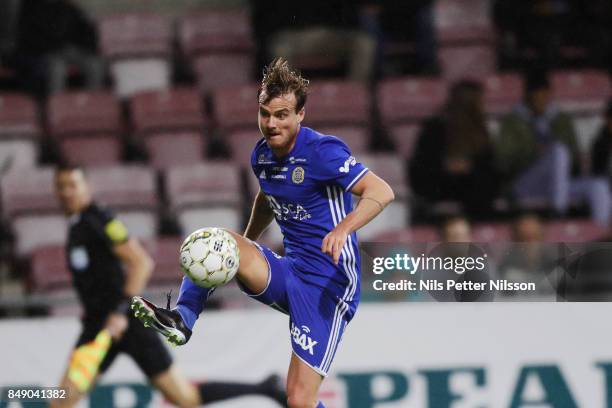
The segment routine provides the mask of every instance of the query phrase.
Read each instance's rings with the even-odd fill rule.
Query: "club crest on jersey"
[[[299,184],[303,182],[304,180],[305,172],[303,168],[298,166],[293,170],[292,175],[292,180],[295,184]]]
[[[349,171],[349,166],[353,166],[356,164],[356,160],[354,156],[350,156],[345,162],[343,166],[339,168],[339,172],[344,173],[348,173]]]
[[[307,326],[303,325],[299,327],[292,322],[291,325],[291,334],[294,342],[298,345],[304,350],[309,352],[310,355],[314,355],[314,346],[319,343],[313,340],[309,335],[311,331]]]
[[[266,158],[264,154],[263,153],[258,156],[258,163],[261,164],[265,162],[266,160]]]

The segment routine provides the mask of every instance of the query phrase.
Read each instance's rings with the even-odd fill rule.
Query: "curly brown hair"
[[[272,99],[290,93],[294,93],[297,101],[295,111],[298,112],[304,107],[307,98],[309,81],[301,76],[300,72],[291,68],[287,60],[281,57],[273,60],[268,66],[264,68],[263,77],[260,87],[257,94],[258,103],[267,103]]]

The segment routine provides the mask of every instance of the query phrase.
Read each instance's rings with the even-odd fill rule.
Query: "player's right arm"
[[[260,189],[255,198],[248,224],[244,233],[245,237],[252,240],[257,240],[273,220],[274,214],[263,192]]]

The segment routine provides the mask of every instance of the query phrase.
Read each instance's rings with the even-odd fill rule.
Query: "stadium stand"
[[[171,22],[166,18],[160,15],[149,13],[127,13],[105,16],[99,20],[98,25],[100,36],[100,46],[103,56],[110,61],[110,69],[114,82],[116,94],[122,97],[126,97],[143,90],[160,89],[166,88],[170,85],[171,75],[170,57],[172,52],[171,44],[172,38]]]
[[[26,95],[17,93],[6,93],[2,92],[0,95],[0,173],[11,168],[26,168],[33,167],[36,163],[38,152],[38,148],[37,144],[41,133],[40,127],[38,123],[38,110],[36,104],[33,99]]]
[[[607,228],[588,220],[563,220],[559,221],[551,222],[545,226],[545,241],[550,242],[589,242],[604,238],[609,233]]]
[[[118,216],[126,225],[131,235],[140,238],[152,238],[157,235],[158,227],[158,197],[155,184],[155,174],[151,168],[143,166],[114,166],[112,167],[96,167],[88,171],[88,176],[94,191],[94,197],[102,204],[110,206],[116,212]]]
[[[80,91],[76,92],[57,93],[50,97],[47,108],[47,115],[48,129],[52,138],[59,146],[60,154],[69,161],[87,166],[117,164],[120,160],[122,149],[120,138],[121,124],[119,103],[110,92],[102,91]]]
[[[247,54],[211,54],[196,57],[192,64],[193,73],[196,79],[198,89],[206,95],[217,89],[221,89],[227,87],[245,85],[252,82],[252,69],[254,62],[253,56]]]
[[[256,84],[246,85],[219,89],[213,92],[213,105],[214,117],[219,130],[225,132],[242,128],[250,128],[255,130],[257,125],[256,120],[256,113],[253,109],[253,105],[256,101],[257,91],[258,87]]]
[[[46,292],[59,289],[66,289],[72,287],[72,279],[66,263],[65,247],[62,245],[49,245],[37,248],[32,252],[29,281],[29,285],[32,292]]]
[[[197,229],[204,225],[213,225],[238,231],[242,225],[239,207],[241,199],[240,188],[240,174],[238,166],[230,162],[210,162],[195,165],[171,167],[165,172],[165,186],[171,212],[175,215],[184,234]]]
[[[376,219],[359,230],[359,236],[366,240],[384,230],[400,228],[407,226],[409,222],[410,212],[408,183],[406,179],[405,160],[396,155],[383,153],[363,155],[358,158],[363,164],[376,174],[385,180],[391,187],[395,194],[395,200],[386,207],[384,212],[380,214]]]

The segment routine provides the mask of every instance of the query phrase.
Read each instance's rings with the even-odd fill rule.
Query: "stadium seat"
[[[203,227],[210,226],[225,228],[234,231],[242,231],[244,227],[240,210],[236,207],[220,206],[210,206],[212,207],[190,208],[186,208],[182,209],[177,212],[177,220],[183,234],[187,234]]]
[[[58,289],[71,288],[72,280],[66,261],[65,248],[63,245],[50,245],[37,248],[32,252],[31,259],[29,286],[33,293],[42,293]]]
[[[63,245],[66,241],[67,232],[68,226],[66,217],[62,214],[58,213],[52,214],[37,214],[31,213],[27,215],[19,215],[12,219],[12,230],[15,237],[15,253],[17,257],[22,258],[27,257],[31,252],[37,248],[48,245]]]
[[[405,125],[400,125],[392,126],[388,131],[398,153],[401,157],[407,160],[411,158],[419,136],[420,128],[419,124],[407,124]]]
[[[326,80],[313,82],[309,87],[309,92],[307,112],[305,123],[311,124],[315,129],[319,126],[356,125],[369,125],[370,121],[370,97],[367,89],[364,84],[347,81],[336,80],[338,81]]]
[[[2,92],[0,95],[0,140],[12,139],[35,138],[39,136],[41,131],[39,122],[38,111],[35,101],[30,97],[26,95],[17,93],[6,93]]]
[[[434,15],[434,24],[438,40],[442,46],[460,44],[490,42],[494,42],[494,31],[489,17],[490,13],[490,5],[488,0],[438,0],[435,2]]]
[[[235,163],[237,163],[240,167],[245,168],[250,172],[250,160],[253,149],[258,141],[262,139],[262,136],[256,124],[252,124],[252,130],[240,130],[228,133],[225,137],[225,141],[230,149],[232,157]]]
[[[220,88],[246,85],[252,82],[254,60],[252,55],[248,54],[212,54],[200,56],[195,58],[192,64],[192,68],[196,81],[198,89],[204,94],[208,94],[213,91]]]
[[[51,168],[34,168],[10,172],[3,177],[0,183],[2,192],[2,204],[4,218],[8,220],[20,215],[51,213],[57,213],[61,210],[59,204],[54,194],[54,170]]]
[[[407,78],[389,79],[381,81],[377,90],[377,98],[379,102],[380,112],[384,123],[389,126],[390,125],[402,123],[416,123],[436,113],[446,101],[447,93],[447,85],[441,80],[431,78],[423,79],[405,77]]]
[[[493,47],[489,45],[475,44],[477,45],[469,45],[454,47],[441,47],[438,52],[443,77],[448,81],[455,81],[463,79],[469,79],[478,80],[495,72],[496,68],[495,52]]]
[[[162,15],[149,13],[126,13],[102,17],[98,23],[101,50],[104,56],[112,60],[152,57],[168,57],[171,52],[172,29],[170,21]]]
[[[120,141],[116,135],[107,135],[100,134],[81,137],[74,137],[62,139],[59,143],[61,156],[71,163],[81,165],[86,167],[99,166],[106,166],[119,163],[121,156],[122,149]]]
[[[589,242],[604,238],[609,232],[607,228],[587,220],[566,220],[564,221],[557,221],[549,223],[545,226],[545,241],[550,242]]]
[[[166,237],[150,240],[143,240],[142,243],[145,249],[150,255],[155,263],[155,267],[152,274],[150,282],[151,285],[165,285],[169,284],[174,286],[179,285],[184,275],[180,268],[178,260],[179,249],[182,242],[182,237]]]
[[[0,173],[11,170],[17,170],[25,168],[33,168],[36,164],[38,153],[38,148],[34,141],[26,139],[24,140],[4,140],[0,139]]]
[[[235,130],[241,128],[247,128],[256,129],[257,123],[257,95],[258,85],[252,84],[241,86],[224,88],[215,90],[213,94],[213,104],[214,116],[218,125],[222,131],[226,132],[230,130]]]
[[[367,127],[359,126],[347,126],[327,127],[324,126],[320,127],[315,127],[316,130],[323,134],[336,136],[349,146],[352,153],[357,154],[365,153],[368,151],[370,143],[370,133]]]
[[[130,236],[140,239],[153,239],[158,235],[159,225],[157,212],[152,209],[121,209],[115,212],[117,217],[123,222],[127,229]]]
[[[612,88],[610,78],[605,72],[594,70],[583,70],[581,71],[562,71],[554,72],[551,76],[551,83],[555,101],[563,109],[575,114],[587,114],[600,115],[609,97],[612,96]]]
[[[169,199],[171,212],[176,216],[184,234],[205,226],[215,226],[236,229],[240,227],[241,216],[239,211],[241,199],[240,168],[231,162],[211,162],[197,165],[173,167],[166,171],[166,194]]]
[[[133,129],[140,134],[151,132],[180,129],[195,130],[201,130],[204,125],[204,113],[201,96],[196,89],[188,88],[176,88],[160,91],[151,91],[138,93],[130,99],[130,110]]]
[[[169,87],[171,72],[169,59],[172,51],[172,29],[170,20],[161,15],[148,13],[127,13],[103,17],[99,22],[100,41],[102,54],[110,61],[110,68],[115,87],[115,93],[122,98],[127,97],[141,91],[163,89]]]
[[[376,235],[382,231],[394,228],[402,228],[408,225],[410,211],[408,199],[409,195],[405,169],[406,161],[397,155],[387,154],[359,155],[358,160],[378,176],[382,178],[390,185],[394,192],[395,196],[395,200],[387,206],[383,212],[377,216],[374,220],[363,227],[359,231],[359,236],[367,240]]]
[[[488,115],[499,116],[509,113],[523,98],[523,81],[520,75],[516,74],[493,74],[486,76],[482,82],[484,89],[484,110]]]
[[[94,192],[94,196],[101,202],[112,207],[117,211],[138,209],[155,211],[157,208],[157,196],[155,184],[155,176],[154,171],[150,168],[142,166],[115,166],[111,167],[99,167],[93,168],[87,173]]]
[[[255,45],[252,38],[251,17],[245,9],[235,9],[231,10],[209,10],[190,14],[183,17],[179,22],[179,41],[183,54],[189,58],[202,54],[221,53],[246,53],[254,51]]]
[[[189,166],[179,166],[169,168],[166,173],[166,190],[172,209],[187,207],[214,205],[238,205],[240,201],[240,179],[239,168],[232,162],[222,161],[218,162],[210,162]]]
[[[119,103],[110,92],[103,91],[82,91],[76,92],[59,93],[51,96],[48,103],[47,112],[47,118],[49,130],[54,137],[81,136],[85,133],[104,133],[117,134],[121,128]]]
[[[159,132],[145,136],[144,143],[150,165],[157,170],[162,170],[173,166],[182,165],[191,165],[199,163],[203,161],[204,153],[204,143],[201,133],[196,131],[168,131],[164,132]]]

